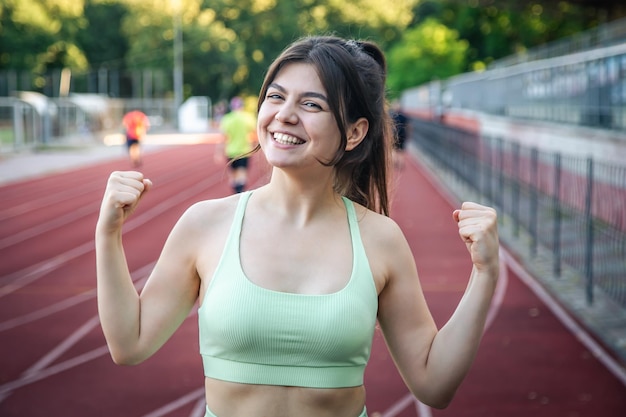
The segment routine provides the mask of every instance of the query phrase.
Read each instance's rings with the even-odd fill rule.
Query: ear
[[[361,143],[365,137],[368,131],[369,127],[369,123],[366,118],[362,117],[357,120],[357,121],[350,125],[347,131],[347,138],[346,151],[350,151],[357,147]]]

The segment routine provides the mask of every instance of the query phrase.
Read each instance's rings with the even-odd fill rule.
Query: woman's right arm
[[[151,356],[173,333],[187,316],[197,298],[199,283],[194,264],[192,246],[189,242],[189,228],[184,221],[179,221],[169,236],[162,253],[141,294],[134,287],[127,264],[122,243],[122,225],[152,185],[140,172],[114,172],[109,178],[103,199],[95,233],[98,307],[102,328],[113,360],[119,364],[136,364]]]

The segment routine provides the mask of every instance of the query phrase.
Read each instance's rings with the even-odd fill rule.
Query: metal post
[[[554,238],[553,247],[553,254],[554,258],[553,271],[556,276],[560,278],[561,272],[561,212],[560,199],[561,177],[561,154],[557,152],[555,155],[555,166],[554,189],[553,201],[554,221],[553,240]]]
[[[19,100],[12,100],[13,104],[13,115],[14,145],[14,149],[21,149],[24,145],[25,142],[24,137],[24,104]]]
[[[110,91],[110,95],[113,97],[119,97],[120,95],[120,83],[119,81],[120,73],[118,69],[116,69],[112,71],[110,75],[111,79],[110,85],[111,85]]]
[[[498,189],[496,195],[496,206],[504,213],[504,186],[505,176],[504,171],[505,167],[504,158],[504,140],[501,138],[497,138],[498,150],[498,156],[499,162],[498,166],[499,170],[498,181]],[[503,220],[503,216],[499,216],[500,224]]]
[[[107,95],[108,93],[108,70],[103,67],[98,70],[97,74],[98,82],[98,88],[97,92],[100,94]]]
[[[531,238],[530,249],[532,257],[537,254],[538,239],[537,235],[538,231],[537,229],[538,215],[537,211],[538,209],[538,181],[539,177],[538,172],[538,148],[532,148],[531,153],[531,166],[530,197],[530,224],[529,226]]]
[[[514,180],[513,182],[512,197],[512,205],[511,210],[514,223],[514,227],[513,232],[515,237],[519,237],[520,223],[519,213],[520,191],[520,147],[519,143],[513,143],[513,174],[512,176]]]
[[[42,116],[43,127],[42,134],[42,142],[45,146],[51,141],[52,135],[52,128],[51,105],[50,98],[46,98]]]
[[[178,114],[178,110],[183,101],[183,45],[182,22],[181,15],[180,0],[175,0],[174,21],[174,30],[175,32],[173,48],[174,52],[174,69],[173,73],[174,87],[174,115],[175,126],[179,128]]]
[[[593,195],[593,179],[594,175],[593,170],[593,160],[590,156],[587,160],[587,185],[585,207],[586,238],[585,247],[585,266],[586,288],[586,298],[589,305],[593,304],[593,248],[594,244],[593,223],[592,207]]]
[[[492,139],[489,137],[483,137],[483,145],[482,147],[484,151],[484,188],[483,193],[486,197],[488,202],[493,202],[492,182],[492,172],[493,168],[492,155]]]

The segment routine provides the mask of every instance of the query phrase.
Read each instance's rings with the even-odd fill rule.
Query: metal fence
[[[575,270],[585,279],[581,294],[590,305],[597,291],[602,291],[620,305],[626,309],[626,165],[618,166],[601,163],[589,158],[582,158],[530,148],[500,138],[488,137],[430,122],[412,119],[413,143],[443,170],[453,182],[481,196],[500,211],[500,218],[510,222],[516,239],[523,232],[528,238],[529,251],[535,256],[539,250],[550,252],[554,276],[559,277],[565,267]]]
[[[147,114],[151,122],[151,131],[174,129],[176,122],[176,110],[172,99],[113,99],[96,95],[76,95],[65,98],[51,98],[35,93],[29,93],[20,98],[0,97],[0,151],[11,151],[58,144],[64,142],[74,142],[77,138],[83,140],[100,139],[108,133],[122,132],[121,121],[124,113],[137,108]]]
[[[439,114],[446,108],[471,110],[489,114],[521,119],[591,127],[626,132],[626,38],[618,44],[572,54],[527,62],[480,72],[464,73],[442,81],[436,81],[404,91],[402,99],[403,107],[411,110]]]
[[[514,65],[526,62],[562,56],[593,49],[619,44],[624,42],[626,38],[626,18],[622,18],[614,21],[602,24],[595,28],[574,35],[532,48],[526,51],[497,60],[488,66],[491,69],[500,68]]]
[[[115,98],[129,98],[142,99],[165,98],[172,89],[172,78],[169,72],[163,69],[149,69],[124,71],[102,68],[85,72],[72,72],[67,69],[54,69],[42,74],[36,74],[31,71],[10,69],[0,70],[0,97],[9,97],[20,91],[36,91],[49,97],[59,97],[66,96],[70,93],[93,94],[100,94]],[[66,82],[62,81],[66,73]]]

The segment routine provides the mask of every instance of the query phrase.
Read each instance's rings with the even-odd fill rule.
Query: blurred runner
[[[409,130],[410,126],[408,117],[402,112],[399,102],[394,102],[391,111],[391,115],[394,122],[396,134],[393,149],[393,155],[392,153],[394,168],[401,169],[404,167],[405,149],[406,140],[409,134]]]
[[[138,110],[133,110],[124,115],[122,122],[125,130],[126,138],[126,142],[131,162],[134,167],[139,167],[142,163],[141,149],[140,142],[144,137],[150,126],[148,117],[142,112]]]
[[[253,137],[256,127],[256,122],[255,117],[243,110],[243,98],[235,96],[231,99],[230,106],[231,111],[222,117],[220,124],[220,129],[224,136],[224,143],[216,150],[216,156],[222,158],[224,155],[228,160],[228,172],[230,185],[234,193],[241,193],[245,188],[247,180],[247,172],[249,161],[249,154],[252,150],[254,141]]]

